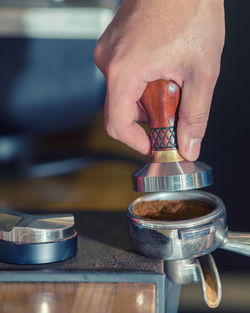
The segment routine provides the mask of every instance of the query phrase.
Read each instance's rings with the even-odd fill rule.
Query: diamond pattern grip
[[[177,147],[177,145],[175,133],[175,128],[173,127],[167,127],[163,128],[151,128],[151,132],[152,150],[156,151],[164,149],[176,149]]]

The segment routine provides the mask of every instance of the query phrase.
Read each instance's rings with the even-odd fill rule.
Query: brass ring
[[[161,163],[176,162],[182,161],[184,160],[182,156],[179,153],[177,149],[173,149],[175,150],[161,151],[152,151],[152,154],[153,162],[157,163]]]

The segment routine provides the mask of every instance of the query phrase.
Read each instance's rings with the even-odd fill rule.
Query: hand
[[[219,72],[221,55],[224,43],[224,9],[222,0],[124,0],[113,20],[100,38],[94,53],[95,62],[104,74],[107,80],[107,90],[105,106],[105,128],[109,135],[143,154],[149,154],[151,150],[150,140],[144,129],[136,122],[146,122],[145,113],[137,103],[146,87],[147,82],[159,79],[174,80],[182,89],[182,94],[177,126],[177,135],[179,150],[185,159],[192,161],[198,158],[202,139],[206,128],[213,92]]]

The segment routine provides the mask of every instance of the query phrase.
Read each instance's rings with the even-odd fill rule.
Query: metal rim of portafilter
[[[131,242],[135,250],[146,256],[165,260],[165,266],[166,276],[173,282],[180,285],[191,283],[200,283],[203,293],[205,301],[210,307],[215,307],[219,305],[221,298],[221,283],[216,265],[210,253],[219,248],[225,249],[245,255],[250,257],[250,233],[243,233],[229,232],[227,226],[225,206],[220,198],[210,193],[192,190],[178,193],[174,192],[150,194],[137,199],[130,204],[127,210],[128,231]],[[170,200],[178,200],[190,200],[210,204],[212,211],[208,214],[201,217],[179,221],[171,221],[146,219],[136,216],[133,210],[136,204],[143,201]]]
[[[198,161],[192,162],[183,159],[178,150],[176,136],[176,124],[180,99],[180,88],[174,81],[158,80],[153,82],[148,83],[139,103],[147,114],[151,131],[152,153],[152,162],[148,163],[136,172],[132,174],[133,188],[135,191],[146,192],[176,191],[194,189],[205,187],[213,184],[212,168],[204,163]]]

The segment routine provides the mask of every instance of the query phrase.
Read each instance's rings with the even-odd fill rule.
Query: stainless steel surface
[[[134,191],[145,192],[179,191],[182,190],[196,189],[211,185],[213,182],[212,171],[211,167],[201,162],[196,161],[196,162],[183,161],[179,162],[157,163],[149,163],[139,170],[132,174],[133,187]]]
[[[170,280],[166,279],[166,302],[165,313],[178,313],[179,311],[179,307],[181,292],[181,285],[176,284],[174,283]]]
[[[217,296],[217,301],[216,306],[218,306],[221,300],[222,294],[222,290],[221,283],[218,271],[214,260],[211,254],[209,254],[199,258],[187,259],[183,260],[171,261],[165,261],[165,271],[168,278],[174,283],[178,285],[188,284],[193,283],[199,283],[201,287],[204,299],[208,306],[212,306],[209,300],[208,290],[207,289],[206,278],[204,274],[209,272],[210,276],[214,283],[215,289]]]
[[[172,192],[166,193],[158,193],[145,196],[138,199],[130,204],[127,211],[129,235],[132,243],[135,249],[145,255],[152,257],[168,260],[181,260],[207,254],[222,246],[223,241],[227,234],[226,221],[226,212],[223,202],[216,196],[206,192],[196,191],[187,191],[179,193]],[[142,201],[163,200],[174,200],[172,199],[187,200],[197,200],[206,202],[211,204],[214,209],[211,213],[202,217],[183,221],[158,221],[148,220],[140,218],[133,213],[133,208],[135,204]]]
[[[222,296],[222,289],[221,282],[216,264],[211,254],[209,254],[198,258],[199,267],[198,265],[199,275],[199,281],[203,294],[204,299],[206,303],[209,307],[215,308],[216,307],[220,304]],[[209,288],[213,288],[213,286],[211,286],[211,280],[214,282],[212,283],[215,287],[216,301],[215,299],[211,299],[211,290],[208,290],[208,286],[209,284]],[[207,275],[211,275],[208,279]]]
[[[223,243],[222,248],[228,250],[241,254],[245,255],[246,256],[250,256],[250,233],[230,232],[228,232],[228,234]]]
[[[193,258],[191,259],[180,260],[172,261],[166,261],[165,264],[165,271],[167,276],[170,280],[176,284],[182,285],[183,284],[188,284],[198,282],[200,281],[200,276],[201,268],[198,259]]]
[[[43,243],[56,241],[63,240],[72,236],[75,234],[74,227],[74,216],[71,214],[49,215],[39,216],[26,214],[15,212],[8,210],[0,210],[0,240],[11,242],[20,243]]]

